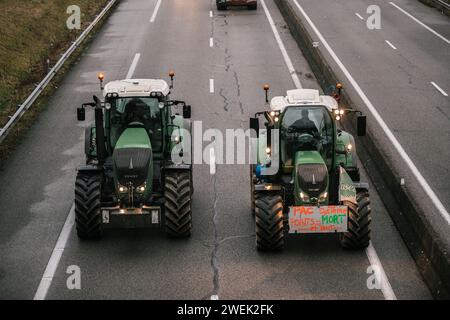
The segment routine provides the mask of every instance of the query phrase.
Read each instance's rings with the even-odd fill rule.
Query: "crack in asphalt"
[[[217,185],[216,186],[217,178],[217,172],[213,177],[213,181],[214,201],[212,209],[213,217],[213,228],[214,240],[213,249],[211,255],[211,265],[214,274],[213,279],[213,285],[214,287],[212,295],[218,295],[220,287],[219,278],[219,270],[218,259],[217,254],[219,249],[220,243],[218,233],[218,217],[217,204],[218,200]]]
[[[224,89],[222,87],[219,92],[220,98],[221,96],[224,102],[224,106],[223,107],[226,112],[228,112],[229,108],[228,110],[229,104],[228,99],[223,93]]]
[[[233,74],[235,81],[237,92],[238,103],[241,115],[240,124],[240,126],[243,130],[244,128],[245,121],[244,116],[244,108],[243,104],[241,100],[241,86],[240,84],[238,75],[236,71],[234,71]]]
[[[257,237],[253,234],[248,234],[250,235],[239,235],[226,237],[221,240],[220,239],[220,244],[223,244],[224,242],[234,240],[248,238],[253,238]]]
[[[213,273],[213,289],[212,293],[208,295],[205,299],[212,299],[214,296],[218,298],[219,291],[220,287],[219,276],[219,271],[218,252],[220,244],[218,232],[218,216],[217,205],[218,201],[217,184],[217,167],[216,171],[213,175],[213,188],[214,200],[212,208],[213,238],[213,247],[211,253],[211,266]],[[223,88],[220,88],[219,94],[224,100],[224,107],[225,111],[228,111],[228,101],[223,92]],[[214,38],[215,32],[215,17],[211,21],[211,37]],[[214,5],[214,1],[212,0],[211,3],[211,11]],[[227,25],[226,18],[225,20]]]
[[[230,69],[232,64],[230,62],[232,58],[232,55],[229,54],[229,49],[227,48],[225,48],[225,71],[228,72],[229,72],[229,68]]]
[[[237,91],[237,95],[239,99],[241,95],[240,83],[239,82],[238,76],[236,71],[234,71],[233,74],[235,80]]]

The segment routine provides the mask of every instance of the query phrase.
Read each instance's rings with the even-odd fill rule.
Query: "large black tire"
[[[255,204],[256,230],[256,241],[257,249],[263,251],[278,251],[284,249],[284,234],[283,211],[283,202],[280,195],[272,194],[260,194]]]
[[[248,10],[257,10],[257,3],[250,5],[247,6]]]
[[[101,208],[101,176],[97,174],[93,174],[79,173],[77,176],[75,186],[75,219],[77,234],[80,239],[90,240],[100,238],[103,234],[103,230]]]
[[[349,207],[348,220],[348,231],[340,235],[341,246],[346,249],[355,250],[365,249],[369,245],[371,237],[371,211],[369,195],[367,191],[359,191],[357,194],[357,200],[358,206],[351,203],[343,203]]]
[[[191,200],[191,176],[190,172],[184,172],[168,171],[165,176],[165,230],[167,235],[171,237],[178,237],[176,238],[188,237],[191,235],[192,223]]]

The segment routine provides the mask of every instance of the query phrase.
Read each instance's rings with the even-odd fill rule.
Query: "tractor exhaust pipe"
[[[94,100],[96,104],[95,111],[95,120],[96,134],[96,138],[97,156],[99,163],[104,163],[106,159],[107,156],[106,151],[105,141],[103,117],[103,109],[101,105],[101,103],[98,97],[94,96]]]

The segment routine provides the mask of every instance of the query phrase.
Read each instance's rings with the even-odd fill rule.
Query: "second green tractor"
[[[338,104],[342,87],[338,84],[334,90],[334,97],[320,94],[318,90],[300,89],[287,91],[287,95],[272,98],[269,110],[259,112],[249,121],[254,134],[252,138],[254,161],[250,166],[252,208],[256,221],[256,244],[258,249],[266,251],[279,250],[283,248],[288,234],[323,233],[339,233],[340,244],[347,249],[364,249],[370,244],[371,211],[368,184],[361,182],[355,149],[355,141],[351,134],[339,128],[338,124],[342,117],[355,111],[341,109]],[[360,114],[357,118],[357,134],[364,137],[366,129],[366,117]],[[264,129],[260,130],[260,118],[264,118]],[[267,103],[267,92],[269,88],[265,86]]]

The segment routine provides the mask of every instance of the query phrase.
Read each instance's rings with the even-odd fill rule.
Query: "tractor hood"
[[[321,156],[318,151],[297,151],[295,158],[295,166],[296,170],[294,171],[296,184],[296,187],[305,193],[311,198],[318,198],[327,190],[328,184],[328,169]]]
[[[152,151],[150,139],[145,128],[127,128],[121,135],[116,144],[113,154],[113,158],[117,182],[123,186],[129,186],[130,182],[135,187],[144,185],[147,181],[152,168]]]

